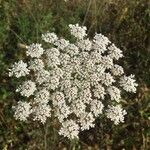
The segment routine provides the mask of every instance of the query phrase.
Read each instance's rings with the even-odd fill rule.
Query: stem
[[[89,5],[88,3],[88,8],[87,8],[85,16],[83,21],[82,26],[84,25],[89,11],[91,4],[92,0],[90,0]]]
[[[25,43],[23,40],[15,31],[10,28],[9,30],[21,41],[24,43]]]
[[[46,122],[45,127],[44,142],[44,144],[45,150],[47,150],[47,140],[48,128],[48,122]]]
[[[39,31],[38,33],[38,27],[39,23],[35,16],[34,15],[32,11],[28,5],[26,1],[23,3],[25,4],[27,9],[28,9],[28,11],[33,19],[36,25],[35,24],[36,28],[35,27],[36,32],[35,30],[36,34],[37,41],[38,43],[38,35]],[[38,2],[37,3],[38,5]]]

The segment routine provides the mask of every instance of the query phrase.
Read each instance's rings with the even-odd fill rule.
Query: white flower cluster
[[[21,60],[17,63],[16,61],[14,64],[14,66],[13,64],[11,69],[9,69],[9,76],[13,76],[14,75],[18,78],[22,76],[27,76],[25,75],[29,74],[29,69],[27,68],[27,64],[25,63]]]
[[[36,90],[36,86],[35,82],[33,82],[30,80],[26,81],[24,81],[22,85],[19,86],[16,90],[16,92],[20,92],[21,95],[24,96],[28,97],[34,94],[35,90]]]
[[[136,88],[138,85],[139,84],[135,83],[134,75],[131,74],[131,75],[127,77],[128,76],[123,75],[125,76],[121,77],[120,82],[121,87],[128,92],[132,92],[135,93],[136,92]]]
[[[56,40],[57,42],[57,38],[58,39],[56,34],[55,33],[51,33],[47,32],[46,34],[42,34],[42,38],[45,42],[52,43],[53,44]]]
[[[17,107],[16,105],[15,107],[13,106],[14,111],[15,110],[14,116],[17,120],[18,119],[22,121],[26,121],[29,116],[31,113],[31,107],[30,103],[26,102],[18,101]]]
[[[82,26],[79,26],[79,24],[76,24],[74,25],[71,24],[69,25],[71,34],[75,37],[79,39],[83,39],[87,34],[86,33],[87,28],[84,26],[80,27]]]
[[[14,117],[25,122],[31,113],[31,118],[35,121],[39,121],[44,124],[47,118],[51,116],[51,114],[56,117],[61,125],[59,132],[59,134],[69,138],[69,139],[78,138],[79,131],[88,130],[95,125],[94,121],[99,115],[103,114],[116,124],[123,122],[126,111],[122,109],[120,102],[122,89],[128,92],[136,92],[137,83],[135,83],[134,75],[125,76],[123,68],[114,62],[123,56],[122,51],[110,42],[108,38],[101,34],[96,33],[93,39],[86,38],[86,27],[72,24],[69,26],[71,34],[76,38],[76,43],[71,43],[67,40],[63,38],[58,38],[56,34],[47,32],[48,33],[42,35],[43,41],[47,43],[43,46],[40,44],[32,44],[28,46],[26,54],[30,58],[29,62],[25,63],[22,61],[14,64],[10,70],[9,75],[18,77],[28,75],[28,80],[23,82],[16,91],[21,93],[21,95],[29,98],[29,102],[18,102],[17,106],[13,107],[15,111]]]
[[[115,106],[108,106],[108,109],[106,110],[106,114],[108,118],[110,118],[111,121],[114,121],[114,125],[115,123],[116,125],[120,123],[120,122],[124,122],[124,115],[128,114],[127,113],[126,111],[122,109],[121,105],[117,105]]]
[[[38,58],[43,54],[44,50],[41,46],[41,44],[36,43],[35,45],[34,43],[32,44],[31,45],[27,47],[26,55],[31,57],[34,58]]]
[[[70,139],[78,138],[79,130],[79,126],[75,121],[71,120],[68,120],[64,121],[61,128],[59,132],[60,135],[64,135]]]
[[[40,59],[36,58],[32,60],[29,62],[29,67],[27,67],[31,70],[38,71],[43,69],[44,67],[44,62]]]

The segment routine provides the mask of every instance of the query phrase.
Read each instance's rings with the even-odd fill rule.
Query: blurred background
[[[150,125],[150,77],[150,0],[69,0],[66,2],[63,0],[0,0],[0,150],[150,150]],[[63,137],[59,136],[55,128],[55,124],[52,120],[48,120],[46,125],[43,125],[29,121],[25,123],[17,121],[13,118],[13,113],[11,107],[21,98],[17,95],[15,95],[15,91],[17,80],[8,77],[8,69],[12,63],[24,57],[24,50],[17,47],[18,43],[26,44],[30,44],[34,42],[40,42],[41,34],[47,32],[45,31],[55,32],[60,36],[70,38],[68,27],[69,24],[74,24],[76,23],[87,26],[89,35],[92,36],[96,32],[100,32],[106,36],[120,48],[122,49],[125,56],[121,61],[127,74],[134,74],[139,85],[137,93],[125,96],[126,103],[122,103],[128,113],[125,119],[125,123],[117,126],[104,118],[97,118],[95,128],[89,130],[81,133],[79,141],[70,141]]]

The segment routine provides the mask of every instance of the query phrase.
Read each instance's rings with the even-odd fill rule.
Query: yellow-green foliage
[[[150,5],[148,4],[148,0],[68,0],[68,2],[64,2],[64,0],[0,0],[0,149],[5,150],[54,150],[66,148],[68,150],[99,150],[103,149],[112,150],[130,149],[137,150],[146,150],[150,149],[150,142],[148,138],[150,132],[148,124],[149,120],[150,109],[148,106],[150,99],[150,39],[149,41],[150,33]],[[16,121],[13,117],[11,106],[22,97],[14,94],[16,84],[16,80],[8,78],[8,67],[15,61],[24,56],[24,50],[18,48],[16,44],[21,43],[30,44],[34,42],[40,41],[41,34],[47,31],[54,31],[58,34],[70,38],[68,31],[68,24],[78,23],[86,25],[88,28],[88,33],[92,36],[95,31],[101,32],[122,49],[125,56],[121,63],[126,67],[126,72],[135,74],[139,85],[137,94],[128,96],[127,103],[122,104],[126,107],[128,114],[125,119],[125,123],[115,126],[103,118],[97,119],[96,127],[86,132],[81,133],[79,141],[69,141],[66,139],[58,136],[56,129],[57,129],[57,125],[55,121],[49,120],[45,126],[30,122],[24,123]]]

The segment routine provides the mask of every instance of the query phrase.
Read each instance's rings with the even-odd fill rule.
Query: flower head
[[[125,76],[125,74],[122,78],[121,76],[120,82],[120,86],[124,88],[123,89],[127,91],[127,92],[131,92],[135,93],[136,92],[136,88],[138,85],[139,84],[135,83],[134,75],[131,74],[130,76]]]
[[[25,63],[21,60],[19,62],[15,62],[14,65],[13,64],[11,69],[9,69],[9,76],[13,76],[13,75],[18,78],[22,76],[25,76],[29,74],[29,69],[27,68],[27,64]]]
[[[56,34],[52,32],[53,33],[48,32],[44,34],[42,34],[42,38],[45,42],[49,43],[54,44],[55,40],[56,42],[58,38]]]
[[[26,55],[32,57],[33,58],[37,58],[41,57],[42,53],[43,55],[44,50],[41,46],[41,44],[36,43],[35,45],[34,43],[32,44],[31,45],[26,48],[28,48],[26,52]]]
[[[111,119],[112,122],[113,120],[116,125],[120,123],[124,122],[124,115],[126,115],[127,114],[125,110],[122,109],[121,105],[117,105],[115,106],[108,106],[108,109],[106,110],[106,114],[109,119]]]
[[[23,82],[16,91],[19,92],[23,96],[30,97],[29,99],[30,103],[19,102],[15,109],[14,117],[18,119],[26,121],[30,114],[33,121],[38,121],[44,124],[48,117],[54,116],[60,125],[59,134],[70,139],[78,138],[79,132],[85,130],[87,130],[94,127],[96,118],[106,113],[106,117],[112,121],[117,125],[118,124],[124,122],[124,116],[126,112],[122,107],[120,103],[123,96],[122,91],[124,90],[128,92],[136,92],[137,83],[136,83],[133,75],[127,76],[125,74],[122,66],[117,65],[116,62],[119,58],[123,57],[122,51],[118,48],[105,36],[97,32],[93,38],[88,38],[86,32],[87,28],[78,24],[74,25],[69,25],[71,34],[75,37],[72,43],[68,40],[62,37],[58,38],[56,34],[47,32],[48,33],[42,35],[42,40],[47,43],[39,44],[32,44],[28,46],[26,52],[29,62],[25,63],[21,61],[15,64],[10,71],[10,76],[14,75],[17,77],[28,75],[28,80]],[[46,47],[45,51],[42,47]],[[27,68],[27,64],[30,66]]]
[[[13,106],[13,110],[15,111],[14,116],[17,120],[24,121],[26,121],[29,116],[31,113],[31,107],[30,103],[26,102],[19,101],[16,106]]]
[[[60,129],[59,134],[69,138],[70,139],[78,138],[79,130],[79,126],[75,121],[71,120],[67,120],[62,123],[62,127]]]
[[[86,32],[87,28],[84,26],[80,27],[82,26],[79,26],[79,24],[74,24],[76,25],[70,24],[69,26],[71,34],[78,39],[82,39],[87,35]]]
[[[19,89],[16,89],[16,92],[20,92],[21,95],[24,96],[28,97],[34,94],[35,90],[36,90],[36,86],[35,82],[33,82],[30,80],[24,82],[22,82],[24,83],[17,88]]]

